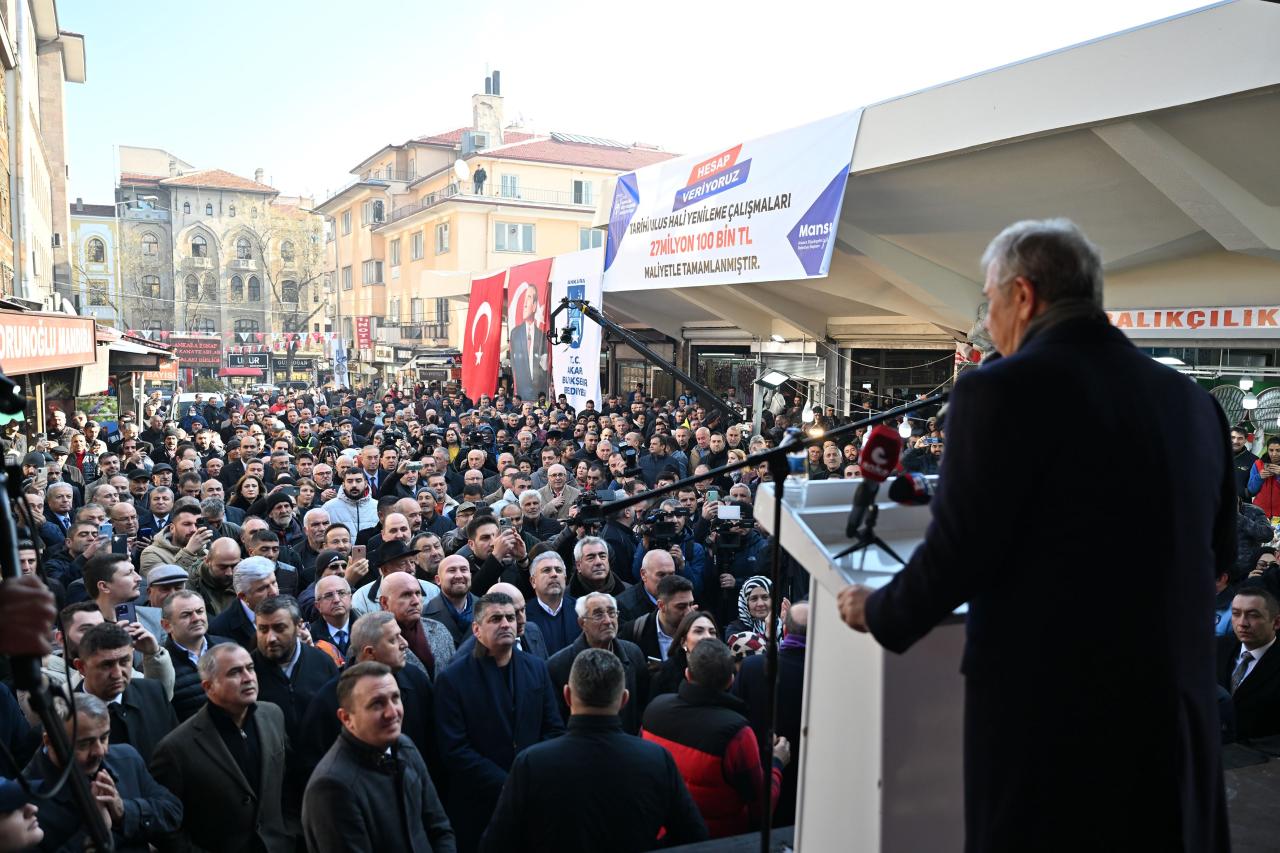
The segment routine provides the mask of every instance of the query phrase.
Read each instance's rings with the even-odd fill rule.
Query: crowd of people
[[[202,396],[176,412],[152,397],[139,424],[125,415],[110,433],[78,412],[52,412],[48,434],[0,436],[24,476],[18,517],[21,571],[44,582],[58,603],[56,630],[43,664],[83,771],[119,849],[306,850],[641,850],[749,831],[760,824],[766,788],[776,826],[794,821],[796,776],[791,747],[799,738],[809,579],[787,558],[780,590],[770,580],[768,538],[751,514],[755,491],[770,475],[765,465],[701,478],[687,488],[613,512],[608,504],[714,470],[776,442],[801,415],[794,407],[769,412],[759,435],[686,397],[660,400],[636,391],[575,412],[560,400],[470,399],[457,387],[418,387],[367,393],[330,389]],[[37,792],[54,786],[62,771],[23,696],[0,684],[0,732],[9,750],[6,772]],[[12,795],[41,849],[79,849],[87,830],[65,785],[32,816],[24,794]],[[856,476],[860,437],[812,449],[808,474],[815,479]],[[775,741],[760,747],[768,729],[764,640],[776,630],[780,641],[780,687]],[[923,421],[913,464],[936,470],[941,434]],[[815,426],[836,426],[834,413],[822,412]],[[770,622],[774,596],[780,597],[781,621]]]

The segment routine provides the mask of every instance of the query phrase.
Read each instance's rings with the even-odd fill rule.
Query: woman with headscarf
[[[726,638],[745,631],[766,636],[766,627],[771,610],[771,580],[761,574],[749,578],[743,583],[738,596],[738,617],[727,625],[724,634]]]

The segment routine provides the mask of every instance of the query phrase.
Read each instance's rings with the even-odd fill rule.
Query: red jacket
[[[645,711],[642,734],[645,739],[660,744],[672,754],[682,777],[700,811],[712,839],[750,832],[759,819],[760,792],[764,779],[757,739],[744,714],[746,707],[739,699],[724,692],[711,690],[686,681],[680,684],[678,694],[666,694],[654,700]],[[781,788],[782,766],[775,760],[771,775],[771,808],[776,806]]]
[[[1253,498],[1252,503],[1262,509],[1269,519],[1280,517],[1280,477],[1272,477],[1261,480],[1261,489]],[[1256,469],[1260,476],[1264,466],[1270,460],[1265,456],[1254,463]]]

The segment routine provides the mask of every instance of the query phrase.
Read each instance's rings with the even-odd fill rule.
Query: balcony
[[[361,174],[360,179],[362,181],[405,182],[414,180],[414,173],[402,170],[390,170],[383,168],[384,169],[370,170]]]
[[[167,222],[170,218],[169,211],[165,209],[153,208],[141,208],[127,207],[121,202],[122,218],[128,221],[138,221]]]
[[[595,211],[596,205],[594,201],[585,202],[570,189],[560,190],[522,187],[515,188],[496,186],[487,182],[482,193],[476,193],[472,181],[462,183],[453,183],[408,205],[394,208],[385,223],[374,227],[383,227],[453,199],[462,199],[518,205],[542,206],[551,205],[586,211]]]
[[[449,323],[429,321],[421,319],[414,319],[402,324],[400,334],[402,340],[424,340],[449,339]]]
[[[205,257],[190,256],[187,260],[189,266],[193,268],[204,269],[213,269],[213,263],[212,259]]]
[[[231,260],[228,264],[229,269],[251,271],[257,269],[257,261],[253,259],[240,258],[236,258]]]

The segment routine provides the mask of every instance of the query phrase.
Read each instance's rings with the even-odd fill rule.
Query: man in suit
[[[638,645],[649,662],[663,661],[667,659],[674,635],[686,614],[697,609],[692,582],[683,576],[672,574],[663,578],[657,585],[657,610],[637,618],[620,629],[619,636]]]
[[[603,593],[590,593],[576,601],[576,611],[582,632],[574,642],[551,657],[547,664],[562,715],[568,723],[570,709],[564,689],[568,682],[574,659],[588,647],[613,652],[622,663],[626,674],[626,688],[633,698],[621,712],[621,723],[623,730],[630,734],[639,734],[645,699],[649,692],[649,673],[644,654],[636,644],[618,638],[619,618],[615,596]]]
[[[341,574],[323,576],[315,585],[315,606],[320,615],[309,627],[313,643],[322,641],[330,643],[345,659],[348,655],[352,622],[350,607],[352,593],[350,585]]]
[[[256,849],[274,853],[293,853],[296,842],[286,828],[281,804],[287,746],[282,710],[268,702],[258,703],[258,682],[250,654],[238,645],[227,643],[211,647],[200,659],[200,672],[209,702],[158,744],[150,767],[157,780],[184,802],[181,841],[212,853],[239,853]]]
[[[105,622],[89,628],[80,639],[74,664],[83,679],[77,690],[95,696],[108,704],[110,712],[110,742],[114,744],[128,744],[136,750],[145,762],[149,760],[156,744],[177,726],[177,718],[163,687],[152,679],[132,679],[134,645],[131,636],[118,624]]]
[[[449,769],[448,812],[456,833],[459,851],[473,851],[489,819],[512,761],[522,749],[563,733],[563,725],[545,663],[533,656],[514,651],[517,617],[510,596],[490,592],[477,600],[472,630],[477,642],[474,654],[457,658],[436,680],[437,729],[443,760]]]
[[[1213,648],[1199,628],[1214,621],[1215,569],[1229,569],[1235,557],[1235,485],[1224,415],[1208,393],[1135,348],[1103,313],[1102,263],[1096,249],[1072,222],[1051,220],[1020,222],[1005,229],[985,251],[987,327],[1002,357],[961,375],[951,396],[941,479],[930,508],[934,521],[906,567],[877,591],[853,584],[839,595],[843,620],[901,654],[962,603],[969,602],[967,644],[962,666],[966,678],[965,769],[967,842],[970,850],[1036,849],[1049,837],[1059,849],[1178,846],[1203,852],[1228,848]],[[1030,602],[1052,600],[1063,613],[1087,613],[1096,609],[1097,585],[1065,583],[1085,564],[1103,578],[1130,577],[1136,565],[1160,565],[1159,588],[1144,587],[1144,636],[1135,652],[1120,654],[1108,631],[1041,632],[1028,643],[1025,611]],[[1101,454],[1124,446],[1126,469],[1144,471],[1144,511],[1166,535],[1133,535],[1130,494],[1101,488],[1084,472],[1097,470]],[[1036,412],[1039,442],[1050,454],[1010,454],[1006,438],[1009,412]],[[1086,442],[1076,434],[1081,412],[1093,413]],[[1133,435],[1158,435],[1160,440],[1134,444]],[[1115,732],[1124,732],[1123,749],[1115,749]]]
[[[545,662],[550,656],[546,640],[538,625],[528,621],[526,615],[526,605],[523,593],[512,584],[501,582],[493,585],[489,591],[507,595],[512,599],[517,619],[516,650],[532,654]],[[459,645],[455,654],[459,656],[472,654],[476,641],[473,633]]]
[[[112,722],[106,703],[93,695],[77,692],[74,696],[75,714],[64,713],[67,739],[73,746],[73,759],[77,770],[87,778],[91,791],[112,832],[116,851],[145,851],[178,830],[183,817],[183,806],[176,796],[153,778],[138,752],[127,744],[108,744]],[[64,784],[52,798],[40,800],[39,822],[46,832],[40,850],[82,850],[88,841],[88,832],[69,784]],[[24,775],[35,791],[47,794],[60,778],[63,770],[45,734],[41,749],[26,767]]]
[[[216,617],[210,625],[209,630],[218,635],[228,637],[250,652],[256,650],[257,644],[255,623],[257,606],[265,599],[279,594],[275,576],[275,567],[272,561],[263,557],[248,557],[239,562],[233,572],[232,581],[237,600]]]
[[[384,610],[360,617],[352,627],[351,647],[348,668],[362,662],[375,661],[389,667],[399,688],[404,714],[402,733],[412,741],[422,755],[434,779],[444,779],[435,734],[434,695],[430,680],[421,670],[407,665],[407,644],[393,614]],[[337,687],[341,676],[335,676],[314,695],[303,720],[301,750],[308,772],[316,765],[332,745],[342,729],[337,713],[338,708]]]
[[[210,646],[232,641],[227,638],[208,634],[208,620],[203,598],[194,590],[180,590],[166,598],[162,607],[162,624],[167,634],[164,646],[172,660],[175,676],[172,703],[179,722],[189,719],[206,701],[198,666],[199,659]]]
[[[487,853],[503,853],[514,850],[586,850],[599,848],[606,838],[609,849],[621,852],[649,850],[659,845],[678,846],[707,839],[707,829],[670,753],[660,746],[624,733],[618,714],[629,700],[623,663],[612,653],[591,648],[575,658],[564,692],[571,713],[566,736],[525,749],[514,761],[480,848]],[[573,818],[567,820],[560,800],[563,791],[574,791]],[[613,784],[604,787],[597,782],[601,767],[608,767]]]
[[[542,515],[562,521],[569,517],[569,512],[581,492],[578,488],[568,484],[568,473],[564,465],[557,463],[548,468],[547,477],[547,486],[538,491],[542,501]]]
[[[405,714],[402,691],[390,668],[372,660],[349,667],[335,687],[342,730],[315,770],[305,792],[302,820],[307,847],[313,853],[342,853],[359,850],[432,851],[436,853],[455,852],[454,835],[421,754],[413,742],[401,732]]]
[[[315,695],[338,673],[337,666],[329,656],[305,643],[301,640],[302,617],[296,601],[288,596],[273,596],[265,599],[257,605],[255,622],[257,647],[251,655],[257,671],[260,700],[278,705],[284,713],[286,732],[292,744],[298,744],[302,718]]]
[[[1251,739],[1280,733],[1280,653],[1270,654],[1274,649],[1277,631],[1280,626],[1280,605],[1274,595],[1263,587],[1245,586],[1234,596],[1231,606],[1232,634],[1219,638],[1218,676],[1220,685],[1231,693],[1238,739]]]
[[[534,590],[534,599],[527,609],[528,621],[538,627],[546,642],[549,653],[553,654],[573,642],[581,630],[576,620],[574,599],[566,594],[566,570],[563,557],[555,551],[545,551],[530,558],[530,580]]]
[[[538,303],[535,287],[529,284],[523,295],[520,311],[523,321],[510,330],[510,351],[515,391],[522,399],[531,400],[548,390],[548,344],[545,333],[538,327],[538,322],[543,313],[543,306]]]
[[[657,549],[644,554],[640,567],[640,581],[618,595],[619,619],[624,623],[629,623],[640,617],[653,612],[657,608],[659,584],[664,578],[675,574],[676,569],[673,555],[668,551]]]

